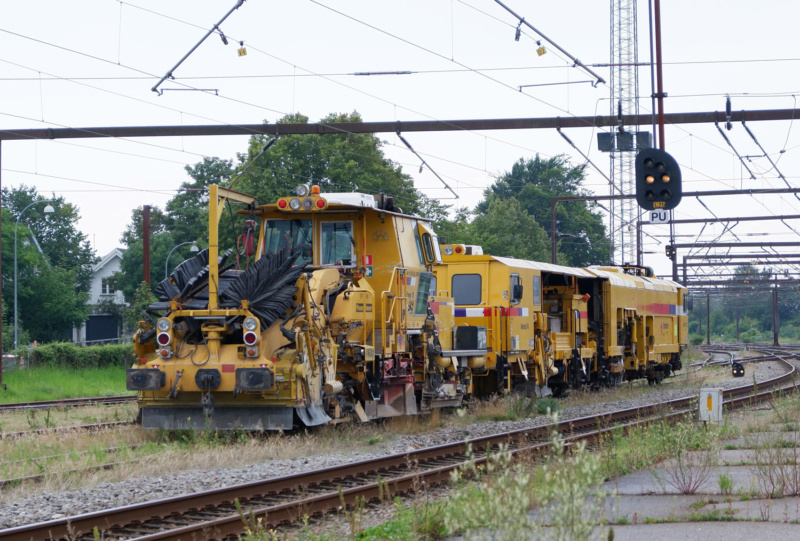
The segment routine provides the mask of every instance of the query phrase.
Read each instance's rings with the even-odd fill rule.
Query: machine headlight
[[[310,210],[314,207],[314,203],[313,199],[309,198],[306,198],[302,200],[302,206],[304,210]]]
[[[243,325],[246,330],[249,331],[254,331],[257,329],[258,325],[258,321],[256,318],[252,317],[247,317],[244,321]]]
[[[449,245],[446,245],[444,248],[444,254],[449,256],[453,254],[453,247]]]
[[[300,199],[296,198],[292,198],[289,203],[290,208],[293,210],[299,210],[301,206],[301,202]]]
[[[299,197],[303,197],[307,196],[310,192],[310,187],[306,184],[300,184],[294,189],[295,194]]]
[[[169,331],[171,327],[171,323],[169,319],[165,318],[160,318],[157,323],[157,329],[160,331],[164,332]]]

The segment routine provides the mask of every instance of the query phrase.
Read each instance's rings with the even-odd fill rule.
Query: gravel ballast
[[[168,476],[131,478],[121,482],[105,483],[90,487],[55,493],[42,493],[0,506],[0,528],[4,529],[143,502],[166,498],[275,477],[288,476],[307,470],[331,467],[344,463],[364,460],[465,439],[472,439],[511,430],[539,426],[550,421],[545,416],[516,421],[486,422],[441,428],[424,434],[399,435],[377,445],[368,452],[353,452],[346,455],[319,453],[311,460],[307,457],[273,460],[242,467],[183,471]],[[602,412],[631,408],[651,403],[698,395],[699,388],[670,389],[665,386],[637,398],[565,408],[559,414],[560,419],[565,420],[595,415]],[[773,362],[766,362],[748,366],[746,380],[731,378],[715,383],[714,387],[731,388],[752,383],[753,374],[759,383],[785,373],[785,367]]]

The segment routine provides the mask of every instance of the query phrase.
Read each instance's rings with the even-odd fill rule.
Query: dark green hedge
[[[88,368],[113,367],[130,367],[135,360],[133,349],[131,344],[93,346],[83,347],[66,342],[48,344],[35,347],[28,351],[27,356],[28,367],[51,367],[83,369]]]

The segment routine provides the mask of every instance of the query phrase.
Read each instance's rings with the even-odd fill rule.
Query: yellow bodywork
[[[413,414],[422,409],[459,403],[465,393],[447,380],[441,344],[449,347],[450,336],[439,337],[439,328],[447,328],[448,321],[432,317],[429,305],[431,266],[440,262],[437,239],[425,220],[380,207],[372,197],[359,194],[314,194],[298,198],[282,198],[273,204],[257,206],[251,197],[212,186],[210,191],[207,307],[190,309],[191,300],[172,299],[158,323],[169,330],[157,330],[155,341],[148,325],[143,323],[133,345],[139,361],[129,372],[129,388],[139,386],[139,402],[146,428],[198,427],[263,429],[292,428],[298,418],[305,425],[342,420],[354,415],[364,420],[376,417]],[[242,300],[238,308],[224,307],[219,298],[226,286],[218,261],[217,225],[225,198],[248,205],[241,213],[258,220],[254,259],[275,258],[278,253],[291,254],[300,273],[295,281],[276,290],[277,297],[290,286],[292,295],[284,315],[265,328],[260,323],[249,344],[242,337],[248,335],[243,322],[259,320],[252,300]],[[225,281],[246,281],[248,269],[233,270]],[[262,387],[246,387],[252,379]]]

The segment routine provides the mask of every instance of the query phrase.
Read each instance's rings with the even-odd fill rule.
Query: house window
[[[110,295],[114,293],[113,288],[114,285],[112,280],[109,278],[103,278],[101,285],[101,295]]]

